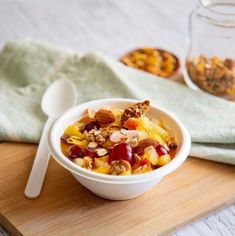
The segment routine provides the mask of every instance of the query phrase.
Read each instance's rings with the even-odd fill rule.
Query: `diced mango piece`
[[[109,159],[109,155],[105,155],[105,156],[98,158],[104,162],[107,162],[108,164]]]
[[[110,166],[108,165],[109,166],[100,167],[92,170],[95,172],[103,174],[110,174]]]
[[[171,160],[171,158],[169,154],[168,154],[158,157],[158,163],[156,163],[160,166],[163,166],[170,162]]]
[[[138,125],[138,120],[134,118],[130,118],[124,122],[123,127],[128,129],[131,130],[135,130]]]
[[[76,136],[78,140],[79,139],[81,140],[84,139],[84,135],[79,131],[77,126],[73,124],[71,125],[69,125],[64,132],[64,135],[67,136]]]

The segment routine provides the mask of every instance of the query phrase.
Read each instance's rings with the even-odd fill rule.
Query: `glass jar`
[[[196,9],[191,13],[189,25],[190,37],[190,45],[186,60],[185,80],[188,86],[194,89],[200,89],[211,94],[229,99],[235,99],[235,0],[199,0]]]

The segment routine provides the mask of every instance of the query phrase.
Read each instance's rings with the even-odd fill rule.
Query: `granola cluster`
[[[105,128],[100,128],[99,130],[95,129],[93,129],[89,131],[86,131],[85,129],[84,134],[85,136],[89,142],[95,142],[100,145],[102,145],[111,134],[111,131],[109,127]]]
[[[126,121],[130,118],[138,118],[144,115],[149,111],[149,107],[150,103],[148,100],[143,101],[145,102],[140,102],[133,105],[125,109],[121,117],[121,125],[123,125],[125,121]]]

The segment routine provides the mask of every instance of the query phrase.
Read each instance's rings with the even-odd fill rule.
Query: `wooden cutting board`
[[[94,195],[87,190],[76,181],[70,174],[70,173],[61,167],[52,159],[50,160],[49,167],[41,195],[38,199],[30,200],[25,198],[23,193],[37,147],[37,145],[10,143],[0,143],[0,223],[9,231],[14,235],[77,235],[81,236],[100,235],[159,235],[166,234],[211,212],[235,202],[235,167],[230,165],[221,164],[193,158],[189,158],[178,170],[166,177],[150,191],[135,199],[126,201],[113,201],[105,200]]]

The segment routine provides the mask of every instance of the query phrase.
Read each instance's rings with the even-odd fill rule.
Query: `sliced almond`
[[[129,140],[138,139],[139,135],[139,131],[131,130],[125,130],[125,132],[122,131],[124,130],[119,130],[121,131],[117,131],[113,132],[111,136],[110,135],[110,140],[115,143],[122,142],[120,141],[127,139],[125,140]]]
[[[120,131],[123,135],[127,135],[127,130],[125,129],[121,129]]]
[[[120,142],[123,137],[124,137],[126,136],[122,134],[121,131],[115,131],[115,133],[114,131],[110,137],[110,140],[115,143]]]
[[[100,134],[102,132],[99,130],[94,130],[94,135],[96,135],[96,136]]]
[[[95,148],[99,145],[95,142],[90,142],[88,145],[89,148]]]
[[[82,158],[77,158],[73,160],[74,163],[81,167],[84,167],[86,163],[84,159]]]
[[[134,156],[136,164],[137,162],[138,164],[141,160],[141,157],[137,154],[135,152]]]
[[[88,116],[93,119],[95,115],[96,112],[93,110],[89,108],[88,107],[87,112]]]
[[[145,148],[148,148],[146,147],[151,146],[156,147],[158,144],[159,143],[155,140],[150,138],[146,138],[146,139],[141,140],[135,148],[134,152],[138,154],[139,155],[143,155],[145,150]]]
[[[84,167],[88,169],[92,169],[93,160],[92,157],[88,156],[84,156],[86,157],[83,157],[83,159],[85,162],[85,163]]]
[[[102,156],[106,155],[108,152],[106,149],[102,148],[100,148],[96,149],[96,151],[97,155],[101,157]]]
[[[165,142],[163,145],[165,149],[169,152],[170,149],[169,148],[167,144]]]
[[[130,175],[131,173],[131,166],[129,162],[124,160],[119,160],[121,161],[112,161],[111,166],[111,175]]]
[[[138,139],[136,138],[131,138],[133,139],[129,139],[125,142],[128,144],[132,147],[136,147],[138,143]]]

